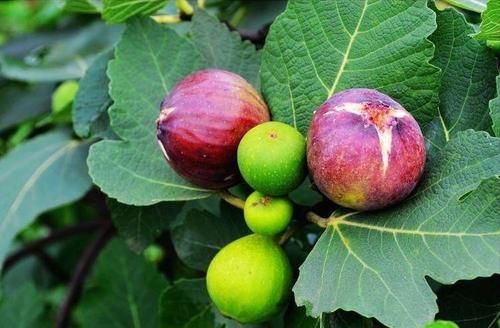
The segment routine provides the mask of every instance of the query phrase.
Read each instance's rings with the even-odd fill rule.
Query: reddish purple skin
[[[262,100],[255,89],[240,76],[230,72],[214,69],[196,71],[179,82],[161,104],[161,112],[157,122],[157,137],[168,163],[181,176],[195,185],[210,189],[220,189],[234,185],[240,181],[240,177],[237,165],[237,148],[241,139],[247,131],[253,127],[270,119],[268,108]]]
[[[372,89],[351,89],[339,93],[327,100],[315,113],[309,130],[307,155],[308,165],[313,179],[320,191],[337,204],[359,210],[374,210],[384,208],[402,200],[410,194],[417,184],[423,172],[426,157],[424,140],[421,130],[414,118],[398,103],[386,95]],[[377,128],[381,131],[392,131],[392,140],[385,173],[381,146]],[[361,115],[341,110],[347,108],[346,103],[360,103]]]

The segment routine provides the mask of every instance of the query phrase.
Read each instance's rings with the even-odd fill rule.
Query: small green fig
[[[305,158],[306,150],[306,145],[305,138],[294,128],[286,124],[279,122],[266,122],[255,127],[248,131],[242,139],[239,145],[237,157],[240,171],[245,181],[254,189],[266,195],[275,196],[279,196],[287,194],[300,185],[304,179],[306,172],[306,162]]]
[[[259,323],[267,320],[279,312],[285,304],[291,292],[292,280],[292,269],[286,254],[276,242],[269,237],[257,234],[252,234],[236,240],[227,245],[219,251],[210,264],[207,273],[207,288],[210,297],[221,313],[242,323]]]
[[[256,233],[272,236],[284,231],[290,222],[293,214],[293,204],[288,198],[282,197],[278,197],[266,196],[259,192],[255,191],[247,197],[244,207],[244,218],[249,228]]]

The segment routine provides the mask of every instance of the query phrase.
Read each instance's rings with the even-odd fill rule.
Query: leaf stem
[[[181,17],[178,15],[154,15],[156,16],[151,16],[151,18],[160,24],[173,24],[181,22]]]
[[[322,217],[311,211],[310,211],[306,213],[306,218],[308,221],[317,225],[320,227],[325,228],[330,225],[335,225],[344,220],[344,219],[356,214],[360,213],[359,211],[355,211],[347,213],[343,215],[337,216],[333,214],[330,217],[326,218]]]
[[[176,5],[179,10],[183,13],[190,16],[193,15],[194,10],[190,3],[186,0],[176,0]]]
[[[278,241],[278,244],[282,246],[286,244],[294,234],[300,230],[303,225],[304,224],[295,223],[297,224],[290,225],[287,229],[280,237]]]
[[[325,228],[327,227],[330,221],[330,218],[326,218],[322,217],[311,211],[310,211],[306,213],[306,218],[308,221],[317,225],[320,227]]]
[[[242,209],[244,208],[245,202],[244,200],[237,197],[233,195],[228,191],[226,190],[224,190],[219,192],[220,197],[228,203],[234,206],[235,207]]]

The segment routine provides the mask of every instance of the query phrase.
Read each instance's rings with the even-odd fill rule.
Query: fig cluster
[[[286,255],[275,238],[286,229],[293,217],[294,207],[287,195],[301,184],[308,174],[320,192],[332,201],[341,206],[363,211],[385,208],[406,198],[416,186],[423,172],[426,156],[423,135],[417,123],[410,113],[389,96],[372,89],[352,89],[337,93],[324,103],[314,112],[307,139],[293,127],[280,122],[271,121],[267,106],[255,89],[241,77],[233,73],[216,69],[197,71],[180,81],[163,101],[157,124],[157,138],[166,160],[177,173],[195,185],[214,190],[225,189],[244,181],[254,190],[246,199],[243,208],[245,221],[254,234],[239,239],[227,245],[214,257],[207,271],[207,286],[210,297],[222,314],[244,323],[255,323],[267,320],[282,309],[291,292],[292,270]]]

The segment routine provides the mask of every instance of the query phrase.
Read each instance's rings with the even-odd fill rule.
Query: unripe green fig
[[[306,162],[305,158],[306,150],[306,145],[305,138],[294,128],[286,124],[279,122],[266,122],[255,127],[249,130],[242,139],[238,148],[238,165],[241,173],[245,181],[254,189],[266,195],[275,196],[279,196],[287,194],[298,186],[304,179],[306,172]]]
[[[293,214],[293,204],[287,197],[277,197],[267,196],[257,191],[256,191],[249,195],[245,202],[244,209],[244,218],[249,228],[256,233],[272,236],[284,231],[290,222]]]
[[[426,325],[425,328],[459,328],[458,325],[453,322],[449,321],[440,320],[436,321],[435,321]]]
[[[209,266],[207,273],[207,288],[211,299],[222,314],[243,323],[256,323],[268,320],[282,309],[290,294],[292,283],[292,270],[287,256],[278,244],[269,237],[257,234],[252,234],[236,240],[222,248],[213,259]]]

